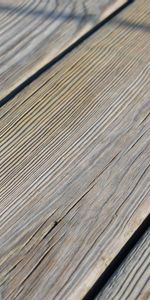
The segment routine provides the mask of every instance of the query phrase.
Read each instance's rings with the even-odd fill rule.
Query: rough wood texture
[[[100,21],[104,19],[110,14],[127,1],[125,0],[43,0],[42,1],[36,0],[30,0],[26,1],[22,0],[0,0],[0,100],[15,88],[47,63],[54,58]]]
[[[81,299],[87,292],[145,218],[150,212],[149,200],[150,196],[149,184],[150,180],[149,164],[150,144],[150,68],[150,42],[148,29],[149,19],[149,1],[139,0],[93,36],[54,67],[43,75],[4,106],[1,111],[1,200],[0,209],[1,215],[0,238],[0,270],[2,299]]]
[[[95,300],[124,300],[128,299],[137,300],[150,300],[150,229],[139,242],[131,253],[117,271],[107,285],[96,298]]]

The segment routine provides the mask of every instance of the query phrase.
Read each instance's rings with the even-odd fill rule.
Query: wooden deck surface
[[[135,247],[127,258],[114,275],[107,285],[96,298],[95,300],[108,300],[112,299],[121,300],[129,299],[136,300],[138,299],[143,300],[150,300],[150,230],[148,230]]]
[[[0,111],[1,123],[1,192],[0,211],[1,215],[0,238],[0,291],[2,299],[30,299],[34,300],[71,299],[82,299],[144,220],[150,213],[150,67],[149,0],[137,0],[71,52],[29,85],[3,106]]]
[[[11,92],[19,85],[23,83],[29,77],[34,74],[47,63],[54,58],[99,22],[101,21],[126,2],[126,0],[43,0],[42,1],[36,0],[32,1],[14,0],[0,0],[0,85],[0,99],[6,96]]]

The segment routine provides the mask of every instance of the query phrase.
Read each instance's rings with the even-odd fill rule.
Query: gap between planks
[[[123,300],[127,299],[138,300],[150,300],[150,229],[144,235],[139,242],[135,247],[116,273],[115,273],[106,286],[98,295],[95,300]]]
[[[0,21],[1,40],[0,53],[1,57],[0,80],[0,95],[1,105],[5,103],[14,97],[16,93],[20,91],[44,71],[70,51],[77,45],[80,38],[83,37],[90,29],[95,28],[95,25],[104,20],[120,7],[124,4],[132,1],[122,0],[109,0],[106,4],[104,0],[84,1],[75,0],[70,3],[70,0],[54,1],[51,0],[47,1],[45,0],[40,3],[35,2],[25,4],[21,2],[13,1],[8,0],[4,2],[0,0],[0,12],[2,15]]]
[[[131,288],[135,281],[136,276],[141,277],[141,273],[143,269],[143,264],[139,266],[138,262],[140,257],[142,254],[140,250],[144,242],[144,250],[150,251],[149,243],[150,227],[150,214],[140,226],[128,241],[108,267],[105,271],[100,277],[88,293],[83,300],[94,300],[107,299],[111,300],[116,299],[127,299],[129,298],[133,300],[143,299],[148,300],[150,296],[150,288],[149,281],[150,283],[149,268],[150,256],[149,254],[145,263],[146,267],[142,275],[142,280],[137,280],[135,287],[132,290]],[[134,273],[132,274],[131,267],[135,267],[136,263],[140,270],[134,277]],[[127,284],[128,278],[130,281],[128,289]],[[131,281],[130,272],[132,275],[132,280]],[[136,252],[136,258],[134,255]],[[128,297],[126,296],[128,292]],[[130,298],[129,296],[130,292]],[[139,297],[136,296],[139,295]]]

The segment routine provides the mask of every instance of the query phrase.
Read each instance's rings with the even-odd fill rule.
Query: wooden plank
[[[47,63],[53,59],[94,26],[105,18],[126,2],[126,0],[74,0],[44,0],[40,1],[6,0],[0,0],[0,73],[0,99],[6,96],[19,85],[35,73]]]
[[[95,300],[107,300],[114,299],[119,300],[117,299],[123,300],[127,299],[138,300],[150,300],[150,230],[145,233],[145,234],[135,247],[127,258],[123,263],[103,290],[99,294]]]
[[[150,212],[149,200],[150,196],[149,185],[150,179],[149,164],[150,142],[150,115],[150,78],[149,74],[150,48],[150,42],[148,30],[149,18],[148,14],[149,6],[149,1],[137,0],[133,6],[126,10],[101,30],[95,34],[82,45],[49,71],[44,74],[4,106],[1,110],[1,196],[0,210],[1,214],[0,239],[0,251],[1,255],[0,268],[2,299],[81,299],[87,292]]]

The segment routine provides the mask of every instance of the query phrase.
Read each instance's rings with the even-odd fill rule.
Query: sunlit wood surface
[[[119,7],[124,4],[126,0],[47,0],[38,1],[40,0],[0,0],[0,99],[6,96],[42,67],[47,63],[54,58],[98,23],[104,19]]]
[[[122,264],[109,281],[108,283],[98,296],[97,296],[95,300],[108,300],[112,299],[121,300],[129,299],[136,300],[150,300],[150,228],[137,244]]]
[[[150,151],[150,76],[149,0],[137,0],[58,63],[19,93],[10,101],[1,108],[1,192],[0,211],[1,215],[0,238],[0,264],[1,294],[2,299],[30,299],[35,300],[50,299],[82,299],[139,226],[150,213],[150,191],[149,187],[150,179],[149,161]]]

